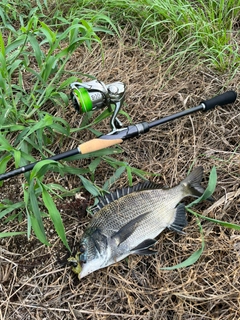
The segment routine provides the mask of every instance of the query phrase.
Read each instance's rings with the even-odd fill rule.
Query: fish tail
[[[199,197],[203,194],[205,190],[204,189],[201,185],[201,183],[203,176],[203,168],[202,166],[198,166],[200,167],[196,167],[181,183],[183,190],[184,196],[192,196]]]

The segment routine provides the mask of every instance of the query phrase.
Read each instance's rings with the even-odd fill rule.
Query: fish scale
[[[200,184],[203,176],[203,167],[197,167],[178,185],[169,189],[162,189],[157,185],[150,182],[145,182],[132,187],[125,188],[118,190],[99,199],[99,203],[94,210],[95,214],[84,233],[80,242],[79,250],[74,257],[69,258],[70,263],[74,272],[78,274],[79,279],[99,269],[103,268],[121,260],[131,254],[154,254],[153,246],[156,241],[155,239],[166,227],[180,232],[186,224],[185,206],[179,202],[184,198],[188,196],[200,197],[204,191]]]

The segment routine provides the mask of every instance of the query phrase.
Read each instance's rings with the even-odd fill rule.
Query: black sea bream
[[[155,239],[166,227],[180,232],[186,224],[185,207],[180,201],[187,196],[193,196],[197,197],[201,196],[204,191],[200,184],[203,176],[203,167],[197,167],[178,185],[169,189],[161,189],[159,186],[149,182],[140,183],[133,187],[124,188],[100,198],[93,217],[82,237],[76,256],[68,259],[74,272],[78,274],[79,279],[84,277],[97,270],[118,262],[131,254],[139,254],[141,255],[157,253],[151,248],[156,241]]]

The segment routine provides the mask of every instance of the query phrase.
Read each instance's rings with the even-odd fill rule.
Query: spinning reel
[[[112,128],[112,132],[114,132],[121,128],[122,128],[122,124],[117,117],[119,111],[123,104],[125,96],[125,85],[121,82],[114,82],[110,84],[106,85],[102,82],[97,80],[87,82],[79,83],[80,82],[75,82],[70,85],[71,91],[71,96],[75,110],[80,113],[83,113],[100,109],[107,107],[110,112],[112,112],[112,105],[114,105],[114,110],[110,122]]]

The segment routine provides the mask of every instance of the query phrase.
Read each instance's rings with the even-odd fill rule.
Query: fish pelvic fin
[[[184,203],[180,203],[176,208],[176,214],[174,222],[168,227],[170,229],[174,231],[176,231],[183,234],[185,233],[182,230],[187,224],[186,214],[185,209],[185,205]]]
[[[152,251],[152,247],[156,242],[156,240],[154,239],[147,239],[145,240],[137,246],[131,250],[131,254],[132,253],[140,255],[152,255],[157,253],[157,251],[153,250]]]
[[[201,183],[203,176],[203,168],[202,166],[198,166],[200,167],[196,167],[181,183],[181,184],[183,188],[184,196],[190,196],[199,197],[204,193],[204,189],[201,185]]]

